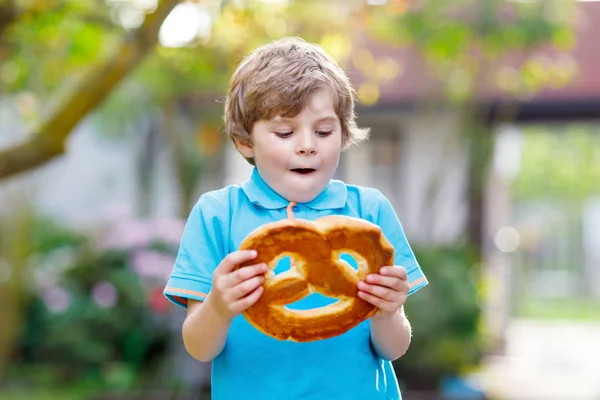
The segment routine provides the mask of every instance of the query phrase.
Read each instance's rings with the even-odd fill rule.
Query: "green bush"
[[[169,332],[168,316],[161,302],[163,281],[144,278],[131,266],[135,255],[141,251],[161,253],[173,258],[173,249],[162,243],[148,243],[145,247],[119,248],[100,248],[89,238],[70,231],[52,222],[41,221],[33,239],[35,244],[31,268],[32,282],[24,328],[22,332],[16,362],[22,365],[48,366],[52,373],[48,383],[73,382],[88,383],[106,388],[124,389],[132,387],[143,375],[153,373],[152,366],[158,366],[165,355]]]
[[[435,390],[444,378],[459,375],[480,363],[484,350],[483,336],[480,330],[481,311],[477,278],[475,274],[475,259],[467,247],[458,247],[451,248],[415,248],[415,254],[429,282],[428,286],[409,297],[405,309],[413,328],[413,335],[411,345],[407,353],[401,358],[393,363],[403,388],[417,390]]]

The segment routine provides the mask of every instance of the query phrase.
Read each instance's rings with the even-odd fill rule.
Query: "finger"
[[[371,294],[363,291],[359,291],[358,293],[361,298],[366,301],[370,303],[387,312],[393,311],[396,307],[394,303],[390,302],[378,297]]]
[[[236,266],[242,263],[253,259],[257,256],[257,252],[254,250],[242,250],[238,251],[235,251],[227,255],[222,261],[215,271],[216,273],[226,274],[232,272]]]
[[[397,297],[399,297],[399,292],[383,286],[375,285],[368,284],[364,282],[359,282],[358,287],[360,291],[363,291],[380,298],[389,301],[393,301]]]
[[[377,274],[370,274],[365,277],[365,281],[370,284],[373,284],[398,290],[401,286],[403,281],[399,278],[394,276],[388,276]]]
[[[257,264],[240,268],[236,271],[232,272],[225,277],[226,287],[234,287],[242,282],[247,280],[258,275],[263,275],[269,269],[265,263],[260,263],[262,264]]]
[[[400,266],[385,266],[380,269],[380,274],[382,275],[396,277],[405,280],[407,280],[407,273],[406,269]]]
[[[264,278],[261,274],[261,276],[255,276],[247,280],[243,281],[237,285],[231,288],[229,292],[226,296],[230,301],[234,302],[246,296],[252,292],[258,287],[264,283]]]
[[[255,290],[248,295],[232,303],[231,309],[238,313],[243,311],[247,309],[256,303],[262,294],[263,294],[264,290],[263,286],[258,286]]]
[[[365,281],[369,284],[383,286],[402,293],[406,294],[410,290],[410,286],[407,280],[403,280],[397,277],[390,277],[377,274],[370,274],[365,277]]]

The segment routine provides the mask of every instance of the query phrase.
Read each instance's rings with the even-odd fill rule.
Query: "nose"
[[[304,132],[297,136],[296,149],[296,153],[300,155],[312,155],[317,154],[315,141],[311,131],[307,132]]]

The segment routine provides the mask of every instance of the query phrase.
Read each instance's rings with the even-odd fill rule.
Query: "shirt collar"
[[[278,209],[287,207],[290,202],[272,189],[263,179],[260,175],[257,168],[254,167],[250,178],[241,185],[242,189],[251,202],[268,209]],[[314,199],[307,203],[301,204],[313,209],[322,210],[342,208],[345,206],[347,198],[347,191],[346,186],[342,181],[332,179],[321,193]]]

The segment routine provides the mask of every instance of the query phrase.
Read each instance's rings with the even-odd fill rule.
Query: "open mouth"
[[[296,169],[291,169],[291,171],[301,174],[305,175],[308,174],[315,172],[317,170],[310,168],[294,168]]]

